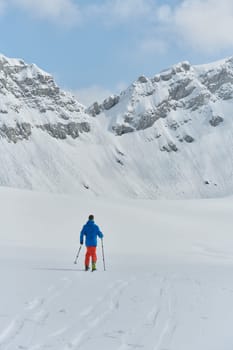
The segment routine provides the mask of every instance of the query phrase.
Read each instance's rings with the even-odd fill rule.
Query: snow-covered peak
[[[2,54],[0,54],[0,62],[2,65],[15,66],[24,66],[25,64],[25,62],[21,59],[13,58],[9,58]]]
[[[101,104],[96,103],[89,108],[88,112],[93,115],[103,114],[109,119],[109,129],[119,135],[148,128],[155,124],[157,120],[164,118],[168,118],[171,114],[175,115],[178,111],[185,111],[191,113],[196,110],[200,112],[215,101],[228,100],[232,99],[233,95],[233,58],[232,57],[209,64],[193,66],[188,62],[184,61],[174,65],[151,78],[146,77],[142,75],[124,91],[118,96],[108,98]]]
[[[200,72],[213,70],[217,70],[220,69],[225,66],[229,64],[233,65],[232,64],[233,60],[233,56],[231,56],[229,57],[215,61],[199,65],[195,65],[193,66],[195,70],[198,70]]]
[[[65,138],[67,134],[73,137],[77,137],[81,131],[89,131],[90,127],[88,120],[91,118],[84,112],[84,108],[71,94],[61,90],[57,85],[51,75],[39,68],[34,64],[28,64],[19,59],[12,59],[1,55],[0,58],[0,131],[1,135],[6,137],[11,142],[16,142],[25,138],[28,139],[34,130],[40,128],[54,137],[59,138]],[[71,129],[70,125],[74,125]]]
[[[26,64],[24,60],[15,58],[9,58],[1,54],[0,55],[0,67],[1,71],[9,74],[13,74],[15,75],[19,74],[19,80],[21,77],[21,79],[25,77],[31,78],[35,78],[37,76],[43,76],[52,78],[52,76],[48,73],[41,69],[35,64]]]

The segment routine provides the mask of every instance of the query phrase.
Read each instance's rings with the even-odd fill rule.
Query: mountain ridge
[[[225,196],[233,193],[233,167],[229,150],[233,148],[231,111],[233,106],[233,57],[209,64],[192,66],[187,61],[181,62],[163,71],[151,78],[141,76],[119,95],[111,95],[101,103],[94,103],[88,107],[83,106],[70,94],[60,89],[51,75],[34,65],[28,65],[23,60],[9,59],[0,54],[0,165],[0,185],[61,193],[70,193],[137,198],[200,198]]]

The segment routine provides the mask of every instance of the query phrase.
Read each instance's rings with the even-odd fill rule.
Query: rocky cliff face
[[[15,59],[9,59],[4,56],[0,56],[0,136],[7,139],[10,142],[17,142],[24,139],[29,139],[34,129],[38,128],[55,138],[62,139],[66,138],[68,135],[74,138],[78,137],[81,132],[90,132],[90,126],[88,122],[88,117],[84,112],[84,107],[80,104],[69,94],[61,90],[56,84],[52,76],[46,73],[33,64],[29,65],[23,61]]]
[[[192,66],[187,62],[180,63],[150,79],[144,76],[139,77],[127,90],[122,92],[119,96],[111,96],[105,100],[102,104],[94,103],[87,111],[93,116],[97,116],[104,113],[110,121],[110,130],[119,136],[127,133],[146,129],[152,126],[161,118],[165,119],[170,117],[173,114],[185,113],[188,117],[192,112],[197,111],[201,112],[206,108],[218,101],[227,101],[233,98],[233,57],[223,61],[212,64],[200,66]],[[213,107],[211,112],[209,109],[209,122],[211,126],[216,126],[223,122],[224,117],[217,115]],[[182,126],[182,123],[188,122],[188,118],[179,122],[176,120],[168,122],[171,129],[176,129]],[[188,138],[189,142],[192,139]]]

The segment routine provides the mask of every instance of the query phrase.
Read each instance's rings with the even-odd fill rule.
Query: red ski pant
[[[87,248],[86,252],[85,261],[85,266],[89,266],[90,261],[90,257],[92,259],[92,263],[96,263],[97,259],[96,251],[96,247],[95,246],[91,246],[89,247],[85,247]]]

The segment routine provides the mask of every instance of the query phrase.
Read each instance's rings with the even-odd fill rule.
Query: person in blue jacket
[[[92,261],[92,271],[95,271],[96,269],[97,256],[96,253],[97,241],[97,237],[101,238],[102,239],[103,238],[103,234],[95,223],[94,220],[94,215],[89,215],[88,221],[87,222],[83,227],[80,233],[80,244],[83,245],[84,237],[85,236],[86,253],[85,258],[85,270],[88,272],[89,268],[90,258]]]

